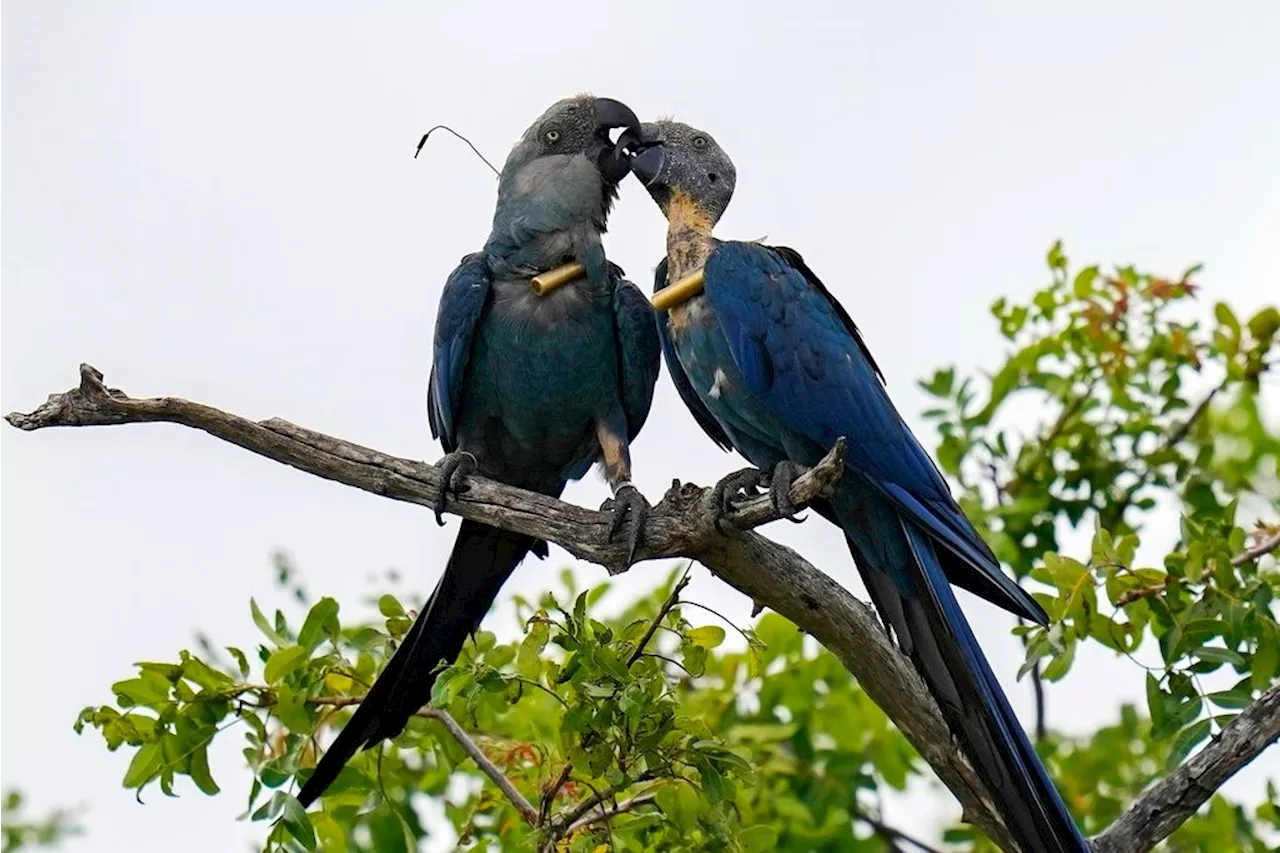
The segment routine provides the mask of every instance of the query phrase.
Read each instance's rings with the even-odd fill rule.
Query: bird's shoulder
[[[809,347],[834,347],[851,357],[857,355],[883,382],[883,375],[852,317],[795,249],[756,242],[726,241],[717,244],[708,261],[706,276],[715,280],[717,301],[747,301],[757,303],[761,321],[767,321],[774,333],[803,334]]]

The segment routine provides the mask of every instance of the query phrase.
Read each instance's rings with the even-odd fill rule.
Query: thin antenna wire
[[[416,159],[430,136],[434,131],[442,129],[447,131],[468,145],[475,154],[493,171],[496,176],[500,176],[500,172],[478,149],[468,138],[460,134],[447,125],[441,124],[428,130],[422,137],[415,151],[414,158]]]

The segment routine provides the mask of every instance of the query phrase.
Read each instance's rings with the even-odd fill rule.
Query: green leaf
[[[314,829],[305,811],[299,801],[295,798],[286,794],[277,793],[278,796],[285,796],[282,819],[286,829],[293,838],[299,842],[305,850],[311,851],[316,849],[316,837]]]
[[[275,715],[290,731],[303,733],[308,732],[313,728],[313,721],[312,712],[306,705],[306,696],[304,691],[296,691],[290,688],[286,684],[280,684],[276,691],[277,702],[274,708]]]
[[[1268,306],[1255,314],[1248,322],[1248,327],[1252,336],[1257,340],[1264,342],[1271,341],[1280,329],[1280,310],[1273,306]]]
[[[378,601],[378,608],[381,615],[389,619],[399,617],[404,617],[406,613],[403,607],[395,596],[390,594],[383,594]]]
[[[1057,681],[1067,674],[1074,660],[1077,641],[1073,638],[1066,641],[1064,650],[1053,657],[1049,664],[1043,669],[1042,676],[1046,681],[1053,682]]]
[[[1220,324],[1230,329],[1234,338],[1238,338],[1241,330],[1239,322],[1230,307],[1225,302],[1218,302],[1214,308],[1214,315]]]
[[[1154,728],[1159,728],[1167,717],[1164,702],[1166,694],[1161,689],[1159,681],[1148,671],[1145,679],[1146,695],[1148,710]]]
[[[698,795],[689,785],[678,782],[662,786],[656,795],[657,803],[664,814],[686,832],[696,828],[700,809]]]
[[[1044,560],[1053,582],[1062,598],[1069,599],[1078,594],[1079,589],[1084,583],[1088,570],[1086,566],[1074,559],[1066,557],[1051,552],[1045,554]]]
[[[699,763],[698,769],[703,793],[707,800],[713,804],[717,803],[724,799],[727,792],[726,784],[723,774],[710,763],[704,761]]]
[[[1253,657],[1251,678],[1254,688],[1260,690],[1266,689],[1270,684],[1277,671],[1277,666],[1280,662],[1280,638],[1277,638],[1275,630],[1264,622],[1261,634]]]
[[[235,659],[241,678],[247,678],[250,671],[249,663],[243,651],[235,646],[227,646],[226,651]]]
[[[289,645],[289,641],[282,637],[272,626],[258,606],[255,599],[251,598],[251,613],[254,623],[263,634],[278,648],[282,648]]]
[[[1073,282],[1072,288],[1074,296],[1079,299],[1086,299],[1092,295],[1093,291],[1093,284],[1099,273],[1099,267],[1095,265],[1081,270],[1076,276]]]
[[[271,655],[266,663],[264,671],[264,678],[268,684],[275,684],[308,660],[310,651],[299,644],[278,650]]]
[[[325,811],[309,812],[309,817],[315,830],[321,849],[326,853],[347,853],[348,849],[345,832],[342,825]],[[332,786],[327,793],[331,796],[333,791]]]
[[[927,382],[919,382],[920,387],[930,395],[941,398],[949,397],[953,386],[955,375],[955,366],[936,371],[932,379]]]
[[[693,629],[687,632],[686,636],[689,642],[709,650],[717,648],[724,641],[726,633],[723,628],[713,625],[709,625]]]
[[[1206,719],[1197,722],[1182,730],[1172,744],[1168,758],[1167,767],[1171,769],[1179,765],[1196,746],[1208,737],[1210,730],[1210,721]]]
[[[1224,709],[1243,709],[1252,704],[1253,698],[1252,691],[1244,688],[1234,688],[1230,690],[1211,693],[1207,696],[1210,702]]]
[[[326,635],[336,633],[339,625],[337,618],[339,610],[338,602],[330,597],[323,597],[310,609],[298,636],[298,644],[306,648],[310,652],[315,650],[323,641]]]
[[[123,787],[131,789],[139,789],[158,775],[163,765],[163,755],[160,741],[153,741],[143,745],[135,754],[125,774],[123,781]]]
[[[738,842],[746,853],[762,853],[766,851],[776,849],[778,837],[778,830],[771,826],[764,824],[759,824],[747,828],[738,833],[737,838]]]
[[[1193,651],[1194,656],[1202,660],[1222,664],[1230,664],[1243,670],[1247,665],[1245,658],[1237,652],[1225,648],[1215,647],[1201,647]]]
[[[517,655],[516,667],[519,674],[524,677],[536,681],[542,673],[542,655],[548,642],[550,631],[548,623],[541,618],[533,621],[526,636],[521,642]]]
[[[221,790],[212,777],[208,762],[207,749],[207,742],[190,753],[189,774],[199,789],[207,795],[214,796]]]
[[[1051,247],[1048,252],[1046,258],[1048,266],[1052,269],[1057,270],[1061,269],[1065,271],[1067,264],[1067,259],[1062,249],[1062,240],[1057,240]]]
[[[171,682],[154,673],[143,673],[140,677],[117,682],[111,687],[113,693],[127,701],[120,702],[123,707],[135,705],[153,706],[170,703]]]

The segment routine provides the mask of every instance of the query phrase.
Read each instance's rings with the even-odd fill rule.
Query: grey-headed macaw
[[[601,239],[619,182],[629,170],[625,149],[640,131],[634,112],[617,100],[581,95],[556,102],[530,126],[510,153],[501,172],[491,233],[482,250],[464,258],[445,283],[438,314],[429,392],[429,422],[447,452],[441,464],[445,487],[437,503],[437,520],[447,491],[463,491],[468,472],[555,497],[599,461],[614,492],[614,533],[625,533],[632,551],[649,505],[630,482],[630,446],[647,417],[660,364],[660,347],[652,311],[644,295],[607,261]],[[428,701],[439,662],[453,662],[508,578],[529,551],[545,558],[547,543],[464,519],[440,581],[396,653],[298,794],[304,807],[322,793],[357,751],[399,734],[413,714]],[[564,284],[539,293],[530,280],[552,271]],[[580,265],[577,277],[561,275],[570,263]],[[623,129],[615,143],[609,132]]]
[[[959,743],[989,789],[1014,837],[1027,853],[1078,853],[1089,849],[1007,701],[949,586],[957,584],[1019,616],[1045,625],[1047,617],[1037,602],[1002,572],[1000,564],[953,499],[942,476],[889,400],[878,368],[851,317],[794,250],[748,242],[720,241],[711,234],[735,192],[735,165],[709,134],[679,122],[648,123],[631,167],[668,219],[667,253],[657,270],[654,302],[667,308],[659,322],[666,364],[687,407],[715,443],[736,449],[758,468],[727,479],[722,498],[767,484],[781,513],[795,515],[787,496],[795,475],[817,462],[839,437],[846,437],[845,471],[832,496],[812,507],[841,529],[877,609],[939,703]]]

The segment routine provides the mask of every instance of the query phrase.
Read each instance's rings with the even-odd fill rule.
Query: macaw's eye
[[[704,136],[699,135],[694,137],[692,141],[693,146],[698,149],[705,149],[708,145],[708,139]]]
[[[544,134],[544,138],[548,144],[553,144],[559,141],[561,137],[561,133],[555,129],[549,129]]]

